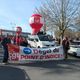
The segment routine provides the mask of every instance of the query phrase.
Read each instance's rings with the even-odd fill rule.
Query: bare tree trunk
[[[47,28],[46,30],[47,27],[45,23],[46,23],[46,20],[44,16],[44,27],[43,25],[44,28],[43,29],[45,34],[46,32]]]
[[[65,5],[64,7],[65,3],[64,5],[65,1],[66,0],[61,0],[61,5],[62,9],[61,14],[62,12],[62,23],[61,28],[62,32],[61,37],[63,40],[64,36],[64,31],[66,19],[65,18]]]
[[[61,38],[63,39],[64,37],[64,29],[62,32]]]

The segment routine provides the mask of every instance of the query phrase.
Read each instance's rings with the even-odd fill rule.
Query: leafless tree
[[[41,2],[42,4],[40,8],[36,8],[36,12],[42,14],[42,15],[44,19],[45,23],[44,28],[45,26],[44,30],[46,31],[46,28],[48,28],[48,30],[55,30],[53,29],[57,28],[55,29],[60,31],[60,35],[63,39],[64,35],[64,33],[67,28],[74,27],[73,24],[74,26],[74,21],[78,15],[80,7],[80,0],[44,0]]]
[[[77,31],[80,31],[80,12],[78,16],[75,20],[75,27]]]

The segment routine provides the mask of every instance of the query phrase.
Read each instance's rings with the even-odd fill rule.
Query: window
[[[30,38],[27,40],[34,41],[34,39]]]
[[[71,45],[80,45],[80,42],[72,42]]]
[[[36,41],[38,42],[38,39],[36,37],[35,40]]]
[[[39,39],[42,41],[54,41],[50,36],[44,35],[38,35]]]

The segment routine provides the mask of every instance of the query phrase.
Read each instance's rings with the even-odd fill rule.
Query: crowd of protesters
[[[0,41],[3,47],[4,53],[4,55],[3,62],[7,62],[8,60],[8,48],[7,44],[12,43],[10,44],[15,44],[15,45],[27,47],[28,46],[28,42],[26,37],[22,37],[21,35],[12,36],[8,34],[6,36],[2,37],[0,37]],[[60,38],[58,40],[57,38],[58,44],[63,46],[64,56],[65,59],[69,58],[68,57],[68,51],[70,47],[69,44],[70,46],[70,39],[69,41],[68,37],[64,37],[62,41]]]
[[[6,36],[1,36],[0,38],[0,42],[3,48],[3,52],[4,56],[3,59],[3,63],[7,63],[8,61],[9,54],[8,51],[8,45],[6,44],[15,44],[15,45],[27,47],[28,46],[28,42],[26,37],[22,37],[21,35],[17,36],[12,36],[8,34],[4,35]]]
[[[19,36],[15,36],[11,38],[13,39],[11,39],[13,44],[20,46],[28,47],[26,46],[28,46],[28,42],[26,37],[22,37],[21,35]]]

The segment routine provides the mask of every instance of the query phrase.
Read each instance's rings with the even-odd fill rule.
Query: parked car
[[[74,55],[75,56],[79,56],[80,58],[80,41],[75,41],[71,42],[70,48],[68,52],[70,54]]]
[[[41,48],[46,47],[50,47],[55,46],[55,40],[51,38],[50,38],[46,35],[28,35],[28,42],[31,47]]]

